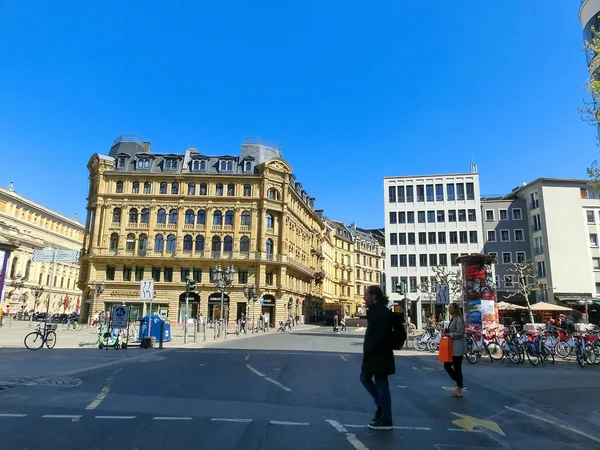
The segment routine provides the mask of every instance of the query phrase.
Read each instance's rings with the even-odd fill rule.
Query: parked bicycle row
[[[600,365],[600,329],[583,330],[570,332],[554,327],[548,331],[542,328],[528,331],[519,331],[512,325],[501,330],[466,328],[466,350],[465,357],[469,363],[474,364],[483,357],[488,357],[491,362],[507,360],[515,364],[523,364],[526,358],[533,366],[537,366],[540,362],[554,364],[557,358],[566,359],[573,356],[582,368],[586,365]],[[438,351],[442,328],[441,326],[434,326],[426,329],[424,333],[415,337],[412,342],[413,346],[416,350],[434,353]]]

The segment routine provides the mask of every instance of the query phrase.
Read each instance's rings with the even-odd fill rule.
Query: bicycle
[[[81,331],[83,328],[83,324],[79,323],[79,322],[72,318],[67,319],[67,322],[62,325],[62,329],[67,331],[71,328],[72,328],[76,331]]]
[[[41,324],[37,325],[36,330],[26,335],[24,339],[24,344],[27,349],[32,350],[38,350],[45,344],[48,349],[54,348],[56,341],[56,335],[55,331],[58,325],[54,324],[45,325],[43,331],[41,328]]]

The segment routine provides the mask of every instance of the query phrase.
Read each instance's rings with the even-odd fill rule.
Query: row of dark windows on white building
[[[477,214],[476,209],[460,209],[456,210],[441,210],[417,211],[416,213],[413,211],[389,212],[389,223],[394,224],[398,223],[403,224],[407,223],[410,224],[415,224],[415,216],[417,223],[442,223],[446,222],[446,212],[447,216],[448,222],[466,222],[467,220],[471,222],[477,221]]]
[[[235,184],[224,185],[218,182],[215,186],[214,195],[221,196],[225,193],[229,196],[236,196],[236,188]],[[131,194],[139,194],[141,189],[143,194],[152,194],[152,182],[147,182],[141,183],[136,181],[131,184]],[[165,195],[170,191],[171,194],[178,195],[180,192],[180,184],[177,182],[172,182],[170,185],[164,181],[159,184],[159,194]],[[197,184],[193,183],[187,183],[187,195],[196,195]],[[272,200],[279,200],[279,194],[276,189],[272,188],[268,191],[267,197]],[[198,185],[199,195],[208,195],[208,186],[205,182]],[[117,181],[115,185],[115,193],[124,193],[124,181]],[[248,184],[243,186],[243,196],[248,197],[252,196],[252,186]]]
[[[177,240],[176,236],[172,234],[165,236],[161,234],[157,234],[154,239],[154,252],[175,252],[177,249]],[[142,234],[137,237],[132,233],[127,235],[125,243],[125,251],[135,251],[137,242],[137,248],[139,252],[145,252],[148,248],[149,241],[147,234]],[[198,235],[194,238],[191,234],[183,237],[183,252],[190,252],[194,251],[199,252],[205,251],[205,237],[202,235]],[[211,252],[224,252],[228,253],[233,252],[233,238],[230,236],[225,236],[222,241],[220,236],[214,236],[211,241]],[[239,251],[242,253],[250,253],[250,239],[246,236],[242,236],[239,241]],[[116,232],[110,235],[109,246],[109,250],[116,251],[119,249],[120,241],[120,237]],[[265,243],[265,252],[269,255],[273,253],[273,239],[267,239]]]
[[[437,232],[421,232],[417,233],[413,232],[403,233],[390,233],[390,245],[418,245],[416,244],[423,245],[452,244],[459,244],[478,243],[478,232],[474,230],[469,231],[453,231],[447,232],[443,231]]]
[[[137,208],[130,208],[128,215],[128,223],[132,224],[143,223],[149,223],[150,219],[150,208],[143,208],[139,213]],[[166,224],[168,219],[168,224],[177,224],[178,218],[178,209],[171,209],[167,214],[166,210],[161,208],[157,211],[156,224]],[[224,215],[222,211],[218,210],[213,213],[213,225],[223,225],[223,220],[225,225],[233,225],[235,220],[235,215],[234,211],[226,211]],[[196,213],[194,210],[187,210],[184,217],[184,224],[206,224],[206,210],[201,210]],[[251,214],[248,210],[241,213],[241,225],[251,225]],[[122,210],[118,208],[113,209],[112,223],[120,223],[122,218]],[[273,228],[273,215],[268,213],[265,216],[267,228]]]
[[[434,184],[398,186],[392,185],[388,187],[388,199],[389,203],[408,203],[416,201],[419,202],[429,201],[427,202],[440,201],[471,200],[475,199],[474,182],[468,182],[466,183],[447,183],[444,190],[444,183]]]

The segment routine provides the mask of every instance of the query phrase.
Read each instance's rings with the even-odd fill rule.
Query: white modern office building
[[[411,301],[410,314],[412,322],[421,327],[423,312],[435,311],[435,296],[434,292],[435,274],[431,267],[444,266],[449,273],[458,270],[457,258],[462,255],[482,252],[484,243],[480,202],[480,188],[476,165],[471,165],[471,173],[438,175],[384,177],[386,258],[387,294],[392,301],[396,302],[405,297],[393,291],[397,284],[407,283],[407,298]]]

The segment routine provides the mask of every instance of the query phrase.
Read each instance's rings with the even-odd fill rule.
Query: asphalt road
[[[496,384],[490,385],[477,375],[478,368],[466,365],[465,370],[467,393],[464,399],[452,398],[444,388],[452,386],[439,364],[427,357],[398,355],[396,376],[390,378],[395,426],[394,431],[373,431],[365,427],[375,408],[358,380],[361,357],[362,334],[332,334],[327,328],[308,332],[280,333],[273,332],[246,340],[229,340],[213,347],[148,351],[148,356],[135,363],[123,363],[66,377],[63,385],[17,387],[0,391],[0,448],[4,450],[29,449],[154,450],[194,448],[221,449],[354,449],[358,450],[415,449],[547,449],[563,448],[600,449],[600,439],[593,426]],[[517,378],[519,371],[506,371]]]

